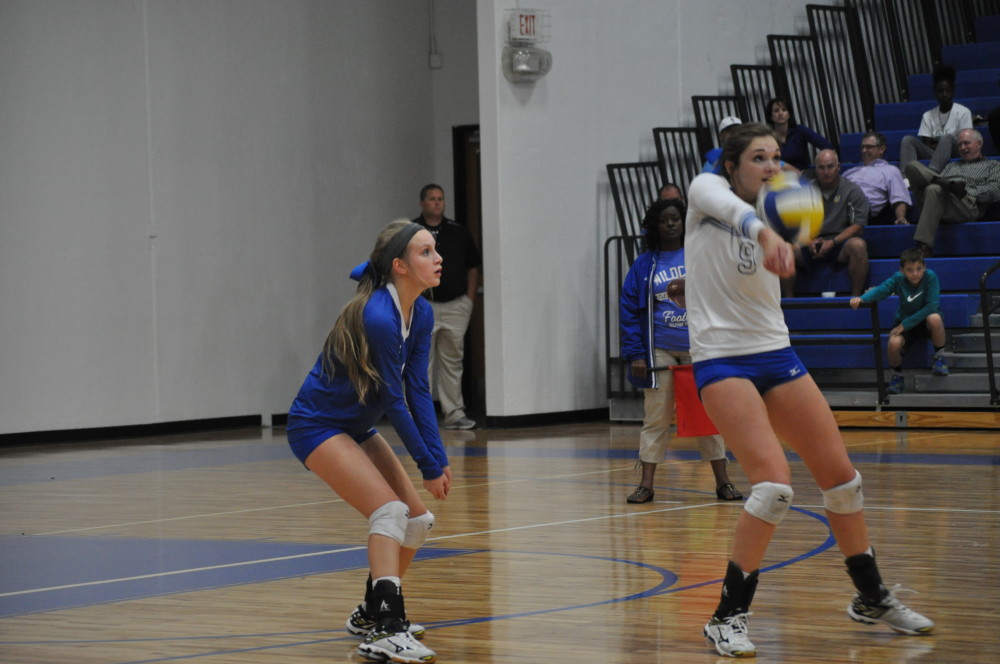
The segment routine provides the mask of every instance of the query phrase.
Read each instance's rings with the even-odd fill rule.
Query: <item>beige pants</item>
[[[470,320],[474,303],[465,295],[444,303],[431,302],[434,315],[434,321],[429,362],[430,382],[440,403],[445,423],[452,423],[466,416],[462,389],[462,382],[464,351],[464,339]]]
[[[640,435],[639,457],[642,462],[659,464],[664,462],[667,450],[671,437],[670,428],[675,410],[673,372],[666,370],[658,372],[658,388],[644,390],[645,415]],[[697,437],[702,461],[710,461],[725,458],[725,446],[721,435]],[[655,366],[668,366],[692,363],[690,353],[683,351],[669,351],[655,348]]]

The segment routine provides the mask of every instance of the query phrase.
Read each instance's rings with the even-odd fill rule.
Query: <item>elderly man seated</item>
[[[982,156],[983,138],[978,130],[966,129],[959,133],[957,143],[960,159],[945,165],[939,174],[919,162],[912,162],[906,165],[904,171],[922,207],[914,236],[916,244],[926,256],[932,255],[937,230],[941,223],[960,223],[978,220],[984,216],[989,205],[1000,200],[1000,161],[987,159]]]

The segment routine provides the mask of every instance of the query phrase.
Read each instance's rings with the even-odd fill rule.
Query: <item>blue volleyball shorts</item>
[[[286,427],[286,433],[291,450],[304,466],[308,456],[325,441],[339,434],[345,434],[351,437],[360,445],[377,433],[376,428],[371,428],[360,434],[328,426],[317,424],[294,424],[290,421],[290,427]]]
[[[693,363],[693,370],[696,384],[699,394],[705,386],[723,379],[735,377],[750,380],[762,395],[774,387],[806,375],[807,370],[792,348],[787,347],[775,351],[706,360]]]

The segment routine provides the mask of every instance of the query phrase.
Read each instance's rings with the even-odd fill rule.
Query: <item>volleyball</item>
[[[816,184],[799,185],[799,183],[786,181],[783,177],[765,185],[758,196],[756,207],[757,216],[767,223],[787,241],[806,244],[816,236],[822,226],[824,215],[823,198]]]

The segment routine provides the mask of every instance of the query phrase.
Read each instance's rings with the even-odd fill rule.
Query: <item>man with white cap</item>
[[[718,147],[713,149],[706,153],[705,158],[706,159],[701,172],[716,173],[717,169],[722,152],[722,147],[727,136],[732,128],[742,124],[741,118],[733,116],[727,116],[721,120],[718,126]]]

